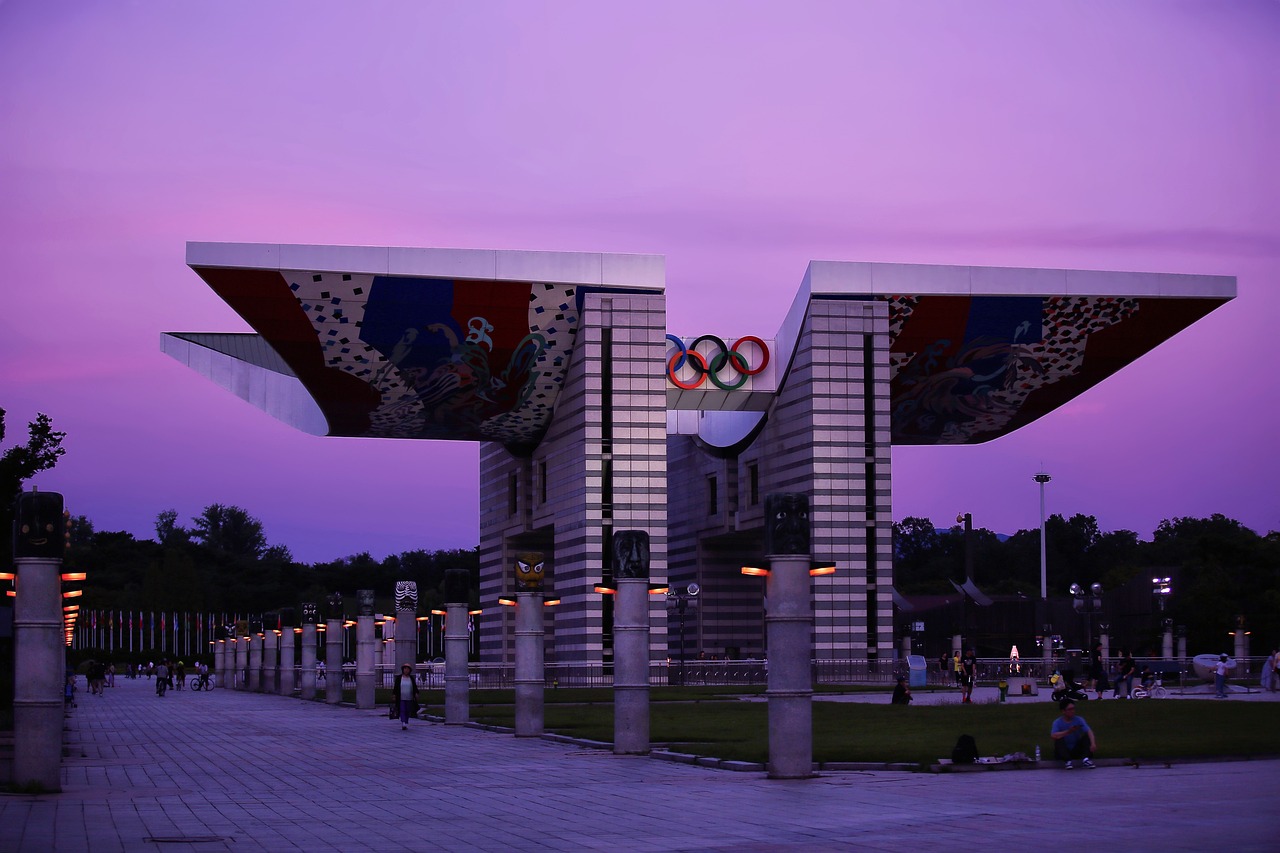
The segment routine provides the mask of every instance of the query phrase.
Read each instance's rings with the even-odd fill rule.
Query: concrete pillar
[[[1109,635],[1105,630],[1100,634],[1099,643],[1101,646],[1101,654],[1104,664],[1109,661],[1110,655]]]
[[[385,685],[385,672],[393,666],[397,660],[396,647],[396,634],[397,624],[395,615],[384,618],[382,629],[382,641],[378,647],[378,658],[376,667],[379,673],[379,684]],[[397,669],[394,674],[399,674]]]
[[[317,633],[315,621],[311,621],[302,626],[300,664],[300,696],[304,699],[314,699],[317,691],[316,664],[317,642]]]
[[[214,651],[214,665],[213,669],[215,686],[221,688],[226,686],[226,674],[227,670],[226,661],[226,648],[227,644],[225,639],[215,640]]]
[[[14,726],[13,783],[18,786],[38,786],[48,792],[61,791],[60,770],[64,709],[63,686],[66,668],[61,589],[61,559],[48,557],[16,557],[14,610],[14,682],[13,719]],[[51,536],[60,538],[61,530],[55,529]],[[60,496],[57,502],[60,515],[61,503]]]
[[[248,690],[248,659],[249,641],[247,637],[237,637],[235,641],[234,659],[235,671],[233,676],[235,690]]]
[[[248,653],[248,689],[252,692],[260,692],[262,688],[262,682],[261,675],[263,655],[263,638],[255,635],[249,638]]]
[[[1176,646],[1177,648],[1177,660],[1187,660],[1187,638],[1184,632],[1177,636]]]
[[[469,720],[468,633],[467,629],[468,605],[464,603],[446,603],[445,648],[445,723],[452,725],[466,724]]]
[[[337,704],[341,702],[343,674],[342,661],[342,647],[344,624],[342,618],[331,618],[326,621],[325,644],[326,657],[325,701],[330,704]]]
[[[279,643],[280,635],[273,629],[267,628],[264,633],[263,652],[264,656],[263,669],[263,691],[267,693],[278,693],[279,661]]]
[[[810,587],[810,558],[806,555],[771,555],[767,589],[768,610],[766,617],[768,652],[768,684],[766,694],[768,702],[769,752],[768,776],[775,779],[806,778],[812,776],[812,679],[810,665],[812,653],[813,608]]]
[[[535,737],[544,734],[545,641],[544,618],[544,597],[541,591],[519,591],[516,596],[515,631],[515,736],[520,737]]]
[[[356,706],[361,709],[372,709],[375,705],[375,681],[374,654],[376,642],[374,627],[374,594],[372,590],[357,590],[359,606],[356,630],[357,656],[356,683]]]
[[[279,695],[292,696],[296,687],[296,654],[295,650],[298,636],[293,626],[285,623],[281,628],[281,632],[279,640],[279,674],[277,684]]]
[[[396,609],[396,638],[394,659],[395,663],[395,673],[399,673],[403,665],[408,664],[412,671],[416,666],[416,632],[417,628],[416,609]]]
[[[1234,658],[1237,664],[1237,669],[1229,673],[1237,677],[1243,677],[1247,671],[1247,659],[1249,652],[1248,635],[1245,628],[1243,617],[1238,620],[1234,638]]]
[[[1172,660],[1174,649],[1174,636],[1172,627],[1170,626],[1163,631],[1162,646],[1162,658],[1165,660]]]
[[[614,608],[614,751],[616,755],[649,753],[649,651],[648,574],[647,569],[642,577],[615,578],[616,590]]]

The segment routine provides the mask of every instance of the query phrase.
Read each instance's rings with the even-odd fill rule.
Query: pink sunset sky
[[[1006,533],[1039,525],[1037,470],[1049,471],[1048,511],[1096,515],[1103,530],[1132,529],[1145,540],[1163,518],[1224,513],[1261,532],[1280,529],[1280,458],[1274,437],[1280,368],[1273,330],[1280,317],[1280,4],[1273,2],[534,2],[62,2],[0,1],[0,214],[3,218],[0,397],[13,443],[39,411],[68,433],[64,459],[34,481],[104,529],[151,537],[156,514],[173,507],[185,521],[213,502],[243,506],[301,561],[478,544],[478,447],[468,444],[317,438],[293,431],[160,353],[161,332],[249,330],[184,264],[185,241],[292,242],[665,254],[669,331],[775,335],[810,259],[1132,270],[1238,276],[1238,298],[1049,417],[985,446],[895,449],[893,517],[926,516],[942,527],[967,510],[979,526]]]

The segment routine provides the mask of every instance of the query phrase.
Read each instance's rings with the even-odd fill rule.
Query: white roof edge
[[[811,260],[804,277],[812,296],[931,294],[941,295],[1163,297],[1232,299],[1237,295],[1235,276],[1118,271],[862,262]]]
[[[189,241],[186,245],[186,265],[193,267],[292,270],[488,280],[516,280],[655,289],[665,289],[665,257],[661,255],[474,249],[352,246],[258,243],[232,243]]]

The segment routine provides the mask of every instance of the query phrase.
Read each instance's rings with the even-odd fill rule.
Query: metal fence
[[[650,664],[650,686],[765,686],[768,678],[767,659],[711,661],[655,661]],[[898,676],[909,674],[906,659],[863,659],[813,660],[811,666],[814,685],[891,685]],[[608,664],[546,663],[543,669],[547,688],[613,687],[613,666]],[[978,682],[992,684],[1010,677],[1029,678],[1044,683],[1066,664],[1061,659],[1048,663],[1039,658],[1019,661],[1015,670],[1009,659],[978,659]],[[1135,658],[1137,673],[1145,667],[1161,674],[1164,685],[1172,690],[1204,683],[1194,672],[1190,659]],[[507,689],[515,687],[513,664],[471,663],[468,668],[469,686],[475,689]],[[1235,684],[1256,682],[1269,657],[1240,658],[1230,677]],[[422,688],[444,688],[444,663],[418,663],[414,673]],[[928,662],[926,681],[931,686],[946,686],[956,683],[949,658],[944,670],[936,659]],[[398,668],[391,664],[377,668],[375,683],[386,688],[392,687]],[[355,689],[357,668],[351,662],[342,668],[343,688]],[[281,672],[282,677],[300,687],[300,666]],[[1108,679],[1114,678],[1118,661],[1112,658],[1107,665]],[[322,690],[325,678],[335,677],[330,671],[317,679],[317,688]],[[1074,673],[1079,681],[1086,673]]]

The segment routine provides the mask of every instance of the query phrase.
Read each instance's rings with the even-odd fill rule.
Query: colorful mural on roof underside
[[[317,272],[196,268],[197,272],[276,349],[297,375],[328,420],[331,435],[394,438],[498,441],[516,449],[535,446],[547,427],[571,357],[579,321],[581,293],[571,285],[500,281],[476,281]]]
[[[1195,298],[896,295],[888,298],[890,319],[891,432],[893,444],[949,444],[978,443],[994,439],[1036,419],[1073,398],[1215,308],[1226,300]]]

